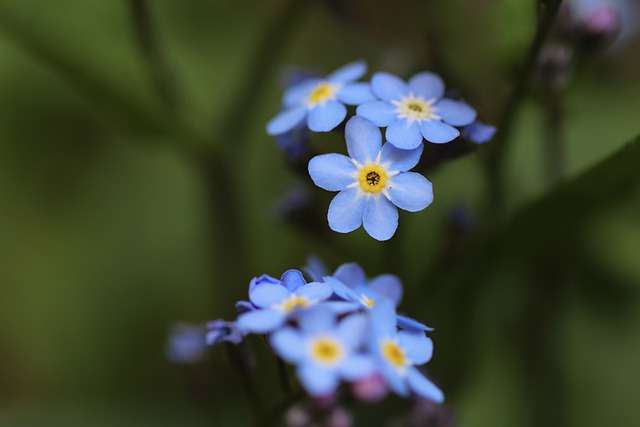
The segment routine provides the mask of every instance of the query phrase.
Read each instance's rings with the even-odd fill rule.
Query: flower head
[[[391,239],[398,225],[398,208],[412,212],[421,211],[433,201],[432,184],[422,175],[407,171],[416,165],[422,152],[422,146],[412,150],[401,150],[388,143],[383,146],[380,130],[374,123],[362,117],[355,116],[347,122],[345,133],[348,153],[350,157],[335,153],[316,156],[308,163],[309,174],[316,185],[328,191],[339,191],[330,204],[328,214],[329,225],[332,230],[343,233],[351,232],[363,225],[368,234],[380,241]]]
[[[326,307],[320,305],[309,310],[299,313],[298,319],[299,329],[285,328],[273,334],[270,342],[277,354],[287,361],[296,365],[300,381],[309,394],[320,397],[331,394],[337,387],[341,379],[352,381],[360,380],[374,374],[375,370],[373,359],[361,352],[366,340],[367,318],[362,314],[352,314],[337,323],[335,313]]]
[[[467,125],[462,128],[462,135],[472,142],[479,144],[483,144],[489,142],[493,137],[497,129],[495,126],[489,125],[479,121],[475,121],[468,125]]]
[[[379,127],[387,127],[386,134],[387,141],[396,147],[405,150],[415,149],[422,144],[423,137],[428,141],[435,143],[446,143],[458,137],[460,132],[453,126],[463,126],[469,124],[475,120],[476,114],[475,110],[462,101],[443,98],[445,86],[441,78],[434,73],[422,72],[415,75],[406,83],[399,78],[389,73],[380,72],[373,75],[371,83],[372,92],[380,99],[362,104],[357,108],[357,114],[371,120]]]
[[[326,132],[332,130],[345,119],[347,112],[345,105],[358,105],[375,99],[368,83],[354,83],[366,73],[367,65],[361,61],[355,61],[337,70],[324,79],[314,78],[307,79],[291,87],[285,91],[283,98],[284,110],[274,117],[267,125],[267,134],[272,135],[279,135],[287,132],[306,121],[308,128],[315,132]]]
[[[180,364],[189,364],[198,362],[203,359],[205,352],[205,331],[202,325],[194,325],[183,323],[179,323],[172,326],[165,347],[165,352],[167,356],[172,362]]]

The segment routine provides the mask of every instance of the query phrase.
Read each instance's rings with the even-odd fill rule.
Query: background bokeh
[[[159,77],[176,83],[169,93],[157,93],[152,56],[141,54],[128,0],[1,1],[0,6],[0,426],[234,426],[250,422],[243,393],[222,348],[198,366],[180,367],[166,360],[164,349],[168,329],[176,321],[198,322],[235,316],[232,303],[245,297],[249,279],[263,273],[279,276],[285,269],[302,267],[310,253],[322,257],[331,269],[346,261],[360,262],[371,275],[392,271],[405,281],[404,311],[434,327],[435,357],[428,367],[462,426],[522,426],[543,408],[560,412],[566,426],[640,425],[640,193],[637,185],[575,217],[582,225],[569,233],[550,216],[543,228],[554,237],[546,242],[544,263],[526,251],[496,250],[471,272],[453,263],[437,270],[438,283],[424,283],[425,272],[442,258],[443,242],[449,241],[451,212],[463,206],[480,227],[486,191],[482,151],[448,163],[427,175],[435,189],[435,203],[423,212],[402,216],[398,243],[379,244],[360,230],[347,235],[295,228],[277,218],[273,203],[303,178],[289,170],[274,141],[265,134],[264,125],[278,111],[286,65],[329,71],[355,59],[366,58],[372,71],[385,70],[406,77],[426,66],[444,73],[490,124],[495,122],[536,26],[533,2],[513,0],[349,1],[303,1],[284,19],[278,18],[290,3],[283,0],[214,1],[210,0],[150,1],[152,23],[169,75]],[[608,157],[640,132],[640,43],[632,38],[587,60],[563,93],[567,181]],[[551,189],[543,164],[544,116],[535,83],[517,121],[507,161],[508,213],[518,212]],[[259,349],[257,359],[261,392],[275,394],[275,363]],[[386,406],[358,410],[358,416],[397,416],[405,407],[393,400]],[[338,135],[321,136],[312,141],[319,151],[342,150]],[[322,218],[330,195],[316,188]],[[448,289],[456,276],[466,276],[463,288]],[[531,328],[539,334],[529,349]]]

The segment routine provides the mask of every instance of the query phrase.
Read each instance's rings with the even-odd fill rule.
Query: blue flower
[[[316,156],[308,163],[309,174],[316,185],[328,191],[339,191],[330,204],[328,212],[328,222],[331,229],[341,233],[351,232],[363,225],[368,234],[380,241],[391,239],[398,225],[398,208],[408,211],[415,212],[426,208],[433,201],[432,184],[419,173],[405,172],[414,167],[419,160],[423,147],[421,146],[413,150],[401,150],[388,143],[382,146],[381,132],[374,123],[362,117],[355,116],[347,122],[345,133],[347,148],[350,157],[334,153]]]
[[[369,339],[369,350],[377,361],[379,370],[387,382],[391,390],[402,396],[406,396],[411,392],[421,397],[440,403],[444,401],[444,396],[441,390],[423,375],[415,366],[427,363],[431,359],[433,351],[433,342],[423,332],[406,330],[398,331],[396,325],[396,314],[392,304],[388,301],[381,301],[371,312],[370,318],[371,324]]]
[[[221,343],[227,343],[238,344],[242,341],[244,336],[242,332],[238,327],[236,322],[230,322],[222,320],[217,320],[206,323],[208,331],[205,340],[207,345],[213,345]]]
[[[493,137],[497,129],[495,126],[485,124],[479,121],[474,121],[474,122],[462,128],[462,133],[464,137],[473,142],[477,144],[483,144],[490,141]]]
[[[198,362],[203,359],[205,352],[205,332],[202,325],[193,325],[180,323],[173,326],[170,331],[165,348],[165,352],[167,356],[172,362],[180,364],[189,364]]]
[[[333,292],[330,286],[324,283],[306,283],[300,271],[296,270],[290,270],[284,273],[280,281],[269,276],[264,275],[251,281],[249,292],[249,299],[257,309],[245,312],[238,317],[237,322],[241,331],[263,334],[272,332],[283,325],[291,314],[316,304],[329,298]]]
[[[346,116],[347,112],[345,105],[356,105],[375,100],[368,83],[353,83],[366,73],[367,65],[361,61],[356,61],[337,70],[324,79],[308,79],[291,87],[285,91],[283,98],[284,110],[274,117],[267,125],[267,134],[272,135],[279,135],[289,131],[301,123],[306,119],[308,128],[315,132],[326,132],[330,131],[340,124]]]
[[[399,78],[389,73],[380,72],[373,75],[371,83],[371,90],[380,100],[361,104],[356,110],[357,114],[373,121],[377,126],[386,127],[386,140],[398,148],[406,150],[414,149],[421,145],[423,137],[433,143],[446,143],[458,137],[460,132],[453,126],[464,126],[474,121],[476,117],[475,110],[462,101],[443,98],[445,86],[441,78],[435,74],[427,72],[422,72],[415,75],[406,83]]]
[[[285,360],[297,366],[297,375],[302,385],[310,395],[320,397],[329,395],[338,387],[340,380],[357,381],[375,374],[375,365],[371,357],[360,352],[366,341],[368,321],[364,314],[352,314],[337,323],[335,314],[326,307],[320,305],[299,314],[299,330],[289,327],[274,333],[270,341],[275,352]]]

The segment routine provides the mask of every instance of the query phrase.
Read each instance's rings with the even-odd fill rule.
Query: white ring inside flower
[[[390,102],[396,107],[397,117],[399,119],[406,119],[410,122],[436,119],[438,120],[442,118],[436,114],[436,108],[432,105],[438,100],[434,98],[427,100],[423,97],[420,96],[416,97],[411,92],[408,96],[402,97],[399,101],[393,100]]]

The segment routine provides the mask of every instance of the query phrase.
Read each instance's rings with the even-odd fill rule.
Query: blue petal
[[[340,265],[332,276],[346,285],[352,288],[354,288],[363,284],[366,282],[366,278],[365,273],[361,266],[356,263],[347,263]]]
[[[451,141],[459,136],[459,131],[453,127],[438,120],[426,120],[428,121],[423,121],[421,126],[422,134],[425,138],[427,140],[433,143],[445,143]]]
[[[389,388],[396,393],[401,396],[405,397],[409,395],[409,390],[405,378],[398,373],[386,360],[379,360],[378,365],[379,369],[386,381]]]
[[[305,356],[305,341],[298,331],[292,328],[285,328],[273,334],[270,339],[270,344],[278,355],[288,362],[296,364],[301,362]]]
[[[370,120],[380,127],[386,127],[398,117],[398,113],[396,107],[386,101],[375,101],[373,102],[369,102],[359,105],[356,110],[356,114],[366,118]]]
[[[300,382],[306,391],[311,395],[315,397],[321,397],[329,395],[336,389],[339,383],[339,379],[336,372],[313,364],[306,364],[299,367],[297,373]]]
[[[344,86],[337,94],[338,100],[348,105],[358,105],[376,100],[376,99],[371,90],[369,83],[354,83]]]
[[[267,133],[272,136],[282,134],[291,130],[303,121],[307,113],[307,108],[303,106],[298,107],[282,111],[267,123]]]
[[[396,76],[385,72],[379,72],[372,75],[371,87],[374,94],[379,98],[387,101],[398,100],[409,93],[409,88],[405,82]]]
[[[290,296],[291,296],[291,292],[282,285],[278,285],[264,284],[266,285],[255,286],[250,292],[249,296],[252,303],[258,307],[270,307],[281,302]]]
[[[235,305],[236,310],[241,314],[246,312],[255,310],[256,309],[254,305],[247,301],[237,301]]]
[[[327,275],[328,272],[322,260],[318,257],[311,255],[307,260],[307,265],[303,269],[307,276],[313,281],[321,281],[323,277]]]
[[[363,345],[367,330],[368,325],[367,316],[357,313],[359,314],[353,314],[346,317],[340,322],[337,328],[337,335],[340,340],[347,348],[356,349]]]
[[[336,318],[336,314],[324,305],[317,305],[300,312],[298,316],[299,326],[305,335],[310,335],[332,331],[335,326]]]
[[[443,96],[445,87],[444,83],[438,75],[428,72],[422,72],[413,76],[409,81],[410,90],[417,96],[422,96],[427,100],[435,98],[438,99]]]
[[[344,83],[354,81],[364,76],[367,70],[367,65],[365,61],[359,60],[361,61],[355,61],[344,66],[331,73],[327,78],[330,82],[337,83]]]
[[[287,271],[282,275],[281,280],[282,284],[289,290],[294,293],[298,288],[307,284],[307,283],[302,274],[299,270],[292,269]]]
[[[285,321],[285,316],[279,311],[268,309],[258,310],[245,313],[239,316],[237,320],[237,324],[241,331],[262,334],[271,332],[283,325]]]
[[[424,332],[420,331],[398,331],[399,344],[405,351],[406,356],[412,361],[414,365],[421,365],[428,362],[431,358],[433,354],[433,343],[431,339],[425,336]]]
[[[410,368],[407,374],[407,379],[410,387],[413,392],[422,397],[433,401],[436,403],[440,403],[444,402],[444,395],[442,391],[423,375],[415,368]]]
[[[375,277],[369,282],[368,287],[393,301],[396,308],[402,297],[403,289],[401,281],[397,276],[389,274],[384,274]]]
[[[409,317],[402,315],[397,314],[397,322],[398,326],[404,329],[410,330],[421,331],[433,331],[434,329],[427,326]]]
[[[475,110],[467,104],[465,102],[448,99],[442,99],[434,104],[435,114],[442,118],[443,121],[454,126],[463,126],[472,123],[476,118],[477,114]]]
[[[290,108],[297,105],[302,105],[311,92],[322,80],[315,78],[305,80],[286,89],[283,96],[283,104],[286,108]]]
[[[249,291],[250,293],[255,286],[259,286],[265,284],[270,284],[279,285],[281,284],[280,280],[270,276],[266,274],[261,275],[261,276],[253,278],[250,283],[249,287]]]
[[[307,122],[309,129],[315,132],[327,132],[332,130],[340,124],[344,119],[346,117],[347,111],[346,107],[340,102],[330,100],[317,105],[308,112]]]
[[[331,229],[337,232],[343,233],[347,233],[359,228],[362,223],[366,198],[359,196],[357,188],[351,188],[342,191],[334,197],[330,204],[328,212],[328,222]]]
[[[476,121],[464,127],[462,131],[470,141],[479,144],[484,144],[492,139],[497,130],[495,126],[485,124],[479,121]]]
[[[327,301],[320,304],[330,309],[333,313],[337,315],[341,315],[356,311],[361,309],[361,305],[357,303],[350,302],[344,301]]]
[[[390,183],[387,184],[389,196],[394,205],[404,210],[411,212],[416,212],[424,209],[432,203],[433,197],[432,184],[423,176],[417,173],[411,172],[402,172],[392,178]]]
[[[374,123],[367,119],[359,116],[354,116],[347,122],[345,130],[345,136],[348,152],[351,158],[362,164],[374,161],[380,150],[382,143],[382,136],[380,130]]]
[[[416,148],[412,150],[405,150],[397,148],[393,145],[388,143],[382,147],[381,162],[383,164],[389,163],[388,170],[393,171],[399,171],[404,172],[414,167],[419,161],[425,144],[421,144]]]
[[[385,135],[388,142],[400,149],[407,150],[411,150],[415,149],[421,145],[423,137],[420,130],[420,126],[417,121],[411,122],[411,123],[406,119],[398,119],[391,123],[387,128]]]
[[[340,369],[341,376],[348,381],[358,381],[369,377],[375,374],[376,370],[376,365],[373,359],[369,356],[361,354],[356,354],[349,357],[341,364]]]
[[[308,166],[309,175],[317,186],[329,191],[338,191],[343,190],[349,185],[356,182],[355,174],[358,170],[349,157],[339,154],[331,153],[317,156],[311,159]]]
[[[391,238],[395,232],[398,226],[398,209],[386,197],[382,196],[369,198],[365,207],[363,217],[363,225],[368,234],[375,239],[381,241],[385,241]]]
[[[378,302],[370,312],[371,332],[376,338],[376,343],[381,339],[386,339],[395,338],[397,329],[396,324],[396,313],[393,304],[390,300],[383,300]]]
[[[317,283],[313,282],[315,283],[310,283],[299,288],[295,293],[298,296],[306,296],[309,300],[318,302],[319,301],[323,301],[327,299],[331,296],[333,292],[332,288],[329,284],[323,283]]]
[[[334,293],[339,297],[347,301],[354,302],[358,302],[359,299],[358,296],[353,289],[349,287],[339,280],[330,276],[324,277],[325,283],[330,285]]]

